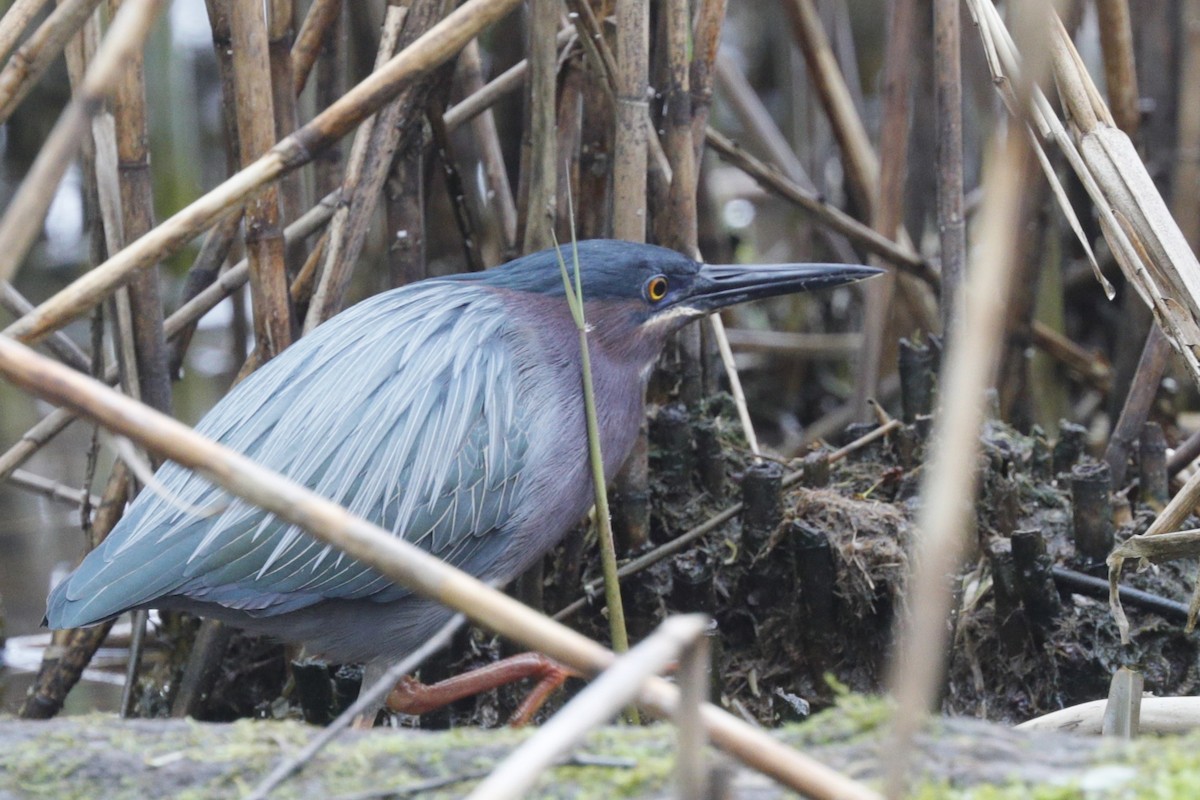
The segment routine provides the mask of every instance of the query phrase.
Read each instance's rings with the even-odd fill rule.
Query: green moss
[[[202,800],[245,796],[283,755],[299,750],[317,731],[301,723],[248,721],[219,725],[172,721],[120,722],[108,716],[95,715],[40,723],[0,723],[8,746],[0,750],[0,796],[50,797],[77,800],[155,796]],[[367,790],[409,787],[442,777],[460,778],[442,787],[421,792],[423,798],[461,798],[475,783],[461,778],[492,769],[533,732],[466,728],[436,733],[397,730],[347,733],[272,795],[281,799],[350,795]],[[931,778],[914,787],[912,796],[921,800],[1101,800],[1160,800],[1200,796],[1200,734],[1099,745],[1088,739],[1081,767],[1060,769],[1064,779],[1035,785],[1020,782],[966,787],[951,785],[946,778]],[[540,798],[595,798],[660,796],[671,791],[676,733],[669,724],[641,727],[613,726],[590,733],[577,752],[627,761],[633,766],[562,766],[544,776],[529,796]],[[842,694],[834,708],[777,732],[780,738],[831,764],[840,758],[858,768],[871,761],[886,730],[888,705],[880,699]],[[934,729],[947,747],[967,747],[972,738],[945,724]],[[987,728],[988,737],[1004,733],[998,728]]]

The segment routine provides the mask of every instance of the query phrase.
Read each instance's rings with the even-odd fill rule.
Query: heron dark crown
[[[698,263],[672,250],[652,245],[613,240],[585,240],[577,243],[584,299],[590,301],[645,299],[649,305],[668,304],[677,293],[690,286],[700,268]],[[565,296],[558,256],[553,248],[525,256],[500,267],[479,273],[451,277],[455,280],[475,280],[496,288],[559,297]],[[560,250],[570,276],[574,275],[573,246],[565,242]],[[666,281],[656,282],[660,275]]]

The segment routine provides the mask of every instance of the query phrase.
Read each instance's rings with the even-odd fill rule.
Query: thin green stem
[[[629,647],[617,570],[617,563],[607,496],[587,335],[587,327],[584,312],[580,267],[574,234],[572,239],[575,283],[573,288],[557,239],[555,246],[567,298],[579,334],[589,454],[594,486],[598,534],[613,650],[619,653],[626,652]],[[631,721],[637,722],[635,711]]]

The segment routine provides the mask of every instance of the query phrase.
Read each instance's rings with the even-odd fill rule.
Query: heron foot
[[[513,656],[431,685],[424,684],[409,676],[399,681],[387,698],[387,707],[393,712],[418,715],[440,708],[452,702],[527,678],[536,679],[536,684],[510,718],[509,724],[515,728],[527,724],[546,701],[569,677],[578,676],[576,672],[542,654],[530,652]]]

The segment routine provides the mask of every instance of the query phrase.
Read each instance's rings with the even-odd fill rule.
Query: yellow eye
[[[660,275],[650,279],[646,285],[646,295],[649,300],[653,302],[661,301],[666,295],[668,290],[668,280],[663,276]]]

